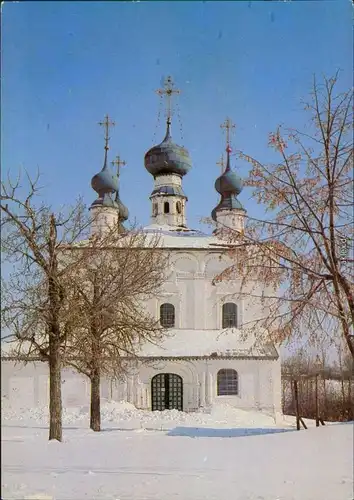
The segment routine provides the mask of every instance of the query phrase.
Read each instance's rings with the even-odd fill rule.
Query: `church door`
[[[176,409],[183,412],[183,381],[180,376],[172,373],[163,373],[157,375],[152,378],[151,387],[152,411],[156,411],[157,410],[162,411],[166,409]]]

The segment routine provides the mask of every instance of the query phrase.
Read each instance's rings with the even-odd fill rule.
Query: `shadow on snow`
[[[171,430],[166,434],[169,436],[183,436],[195,438],[200,437],[228,437],[226,438],[251,436],[269,434],[281,433],[286,432],[293,431],[296,429],[288,428],[290,429],[276,428],[215,428],[193,427],[184,427],[180,426],[182,427],[177,427]]]

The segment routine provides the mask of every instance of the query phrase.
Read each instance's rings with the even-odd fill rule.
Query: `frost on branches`
[[[261,297],[267,301],[266,317],[255,320],[250,327],[259,330],[260,325],[268,330],[272,340],[281,341],[305,336],[314,341],[326,336],[334,341],[340,337],[344,339],[350,352],[354,358],[353,334],[354,312],[353,233],[354,229],[353,210],[353,140],[352,91],[337,93],[337,75],[318,84],[314,79],[313,90],[305,109],[311,121],[302,130],[279,128],[269,136],[269,146],[274,149],[278,159],[276,163],[266,164],[240,151],[237,156],[251,164],[249,178],[245,184],[253,188],[253,196],[264,209],[264,220],[248,217],[245,234],[241,243],[239,234],[228,231],[228,238],[237,247],[230,251],[235,264],[216,279],[227,279],[236,272],[243,285],[240,294],[250,293],[250,283],[262,282],[268,292]],[[254,285],[252,294],[256,296],[258,288]]]

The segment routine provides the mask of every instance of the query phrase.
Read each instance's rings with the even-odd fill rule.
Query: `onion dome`
[[[173,143],[170,131],[171,122],[168,119],[167,124],[167,128],[166,135],[162,143],[150,149],[145,155],[144,161],[145,167],[149,173],[155,177],[159,175],[170,174],[176,174],[182,177],[188,173],[192,166],[191,159],[188,152],[185,148]]]
[[[105,165],[101,171],[101,172],[97,174],[92,178],[91,183],[92,188],[97,192],[100,197],[107,193],[115,193],[118,189],[118,180],[109,167]]]
[[[119,210],[119,220],[121,221],[125,221],[129,218],[129,213],[128,208],[124,205],[120,199],[119,187],[120,187],[119,183],[121,167],[126,165],[126,162],[120,158],[119,154],[118,156],[116,156],[115,160],[111,162],[112,164],[113,165],[117,167],[117,187],[115,199],[115,203],[116,203]]]
[[[118,181],[117,176],[113,174],[112,170],[107,166],[106,161],[101,171],[92,178],[91,183],[92,188],[98,193],[98,198],[92,204],[92,206],[101,205],[113,207],[117,207],[115,202],[110,195],[118,191]]]
[[[226,194],[233,194],[237,195],[240,194],[243,188],[243,183],[241,178],[235,172],[231,170],[230,163],[230,158],[231,148],[228,146],[226,150],[227,154],[227,161],[226,168],[222,175],[217,179],[215,183],[215,187],[216,191],[220,193],[221,195]]]
[[[129,217],[129,213],[128,209],[118,197],[118,194],[116,198],[116,203],[118,204],[119,210],[119,219],[122,221],[126,221]]]
[[[230,154],[232,150],[228,144],[226,149],[227,155],[227,161],[226,168],[222,175],[215,181],[215,189],[221,195],[221,199],[218,205],[214,209],[211,214],[213,220],[216,221],[217,217],[217,212],[220,210],[233,210],[231,209],[245,210],[241,203],[237,198],[237,197],[241,192],[243,188],[243,183],[241,178],[235,172],[231,170],[230,163]]]
[[[108,165],[107,160],[109,145],[109,137],[108,132],[110,127],[115,125],[115,123],[111,121],[107,114],[104,121],[99,123],[100,126],[104,126],[105,128],[104,164],[102,170],[98,174],[94,175],[91,181],[91,185],[94,191],[98,192],[98,198],[93,202],[92,206],[100,205],[118,208],[116,203],[111,195],[118,192],[119,184],[118,176],[114,174]]]

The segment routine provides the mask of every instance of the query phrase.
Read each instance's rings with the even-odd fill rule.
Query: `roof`
[[[163,226],[152,224],[142,229],[147,233],[151,233],[152,237],[157,235],[161,237],[161,245],[163,248],[200,249],[204,249],[208,250],[213,249],[219,250],[229,248],[230,244],[213,235],[208,235],[200,231],[188,229],[184,230],[174,230],[169,226]]]
[[[151,224],[142,228],[142,231],[151,235],[152,242],[156,236],[160,237],[160,245],[162,249],[194,249],[221,251],[224,251],[235,246],[235,245],[222,239],[214,234],[205,234],[200,231],[182,227],[174,228],[167,225]],[[90,240],[86,239],[76,243],[69,248],[79,249],[90,245]],[[120,242],[119,247],[124,248],[124,235]]]
[[[224,358],[259,359],[277,359],[279,356],[277,349],[273,345],[269,344],[262,345],[255,341],[254,337],[250,336],[243,341],[243,331],[238,329],[222,330],[201,330],[179,329],[170,329],[162,342],[157,345],[150,343],[146,343],[136,354],[142,358],[167,358],[171,359],[190,358]],[[13,358],[12,350],[15,344],[2,342],[1,345],[1,358]]]
[[[183,191],[182,187],[178,186],[163,186],[163,185],[156,188],[152,191],[151,196],[158,195],[156,194],[172,195],[176,195],[186,197],[185,193]]]
[[[211,357],[254,358],[268,358],[277,359],[279,355],[275,347],[271,345],[259,345],[252,336],[242,341],[242,331],[238,329],[222,330],[199,330],[177,329],[171,329],[163,341],[158,345],[149,343],[144,345],[138,355],[144,357],[186,358]]]

